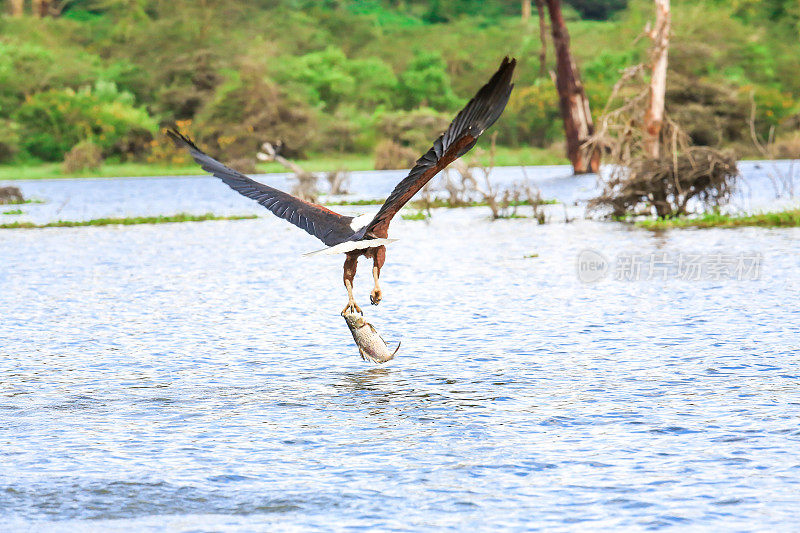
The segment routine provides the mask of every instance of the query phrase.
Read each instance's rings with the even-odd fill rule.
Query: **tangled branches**
[[[652,207],[660,219],[686,214],[690,200],[696,198],[707,208],[713,208],[726,203],[732,193],[738,172],[735,159],[732,154],[720,152],[708,147],[690,147],[678,154],[670,154],[657,158],[639,156],[631,158],[627,167],[616,167],[604,182],[601,194],[589,202],[589,209],[610,208],[612,216],[619,217],[629,214],[649,214]]]
[[[478,163],[479,156],[468,163],[458,158],[444,171],[438,181],[438,188],[445,194],[438,198],[433,191],[432,181],[421,190],[421,198],[412,204],[430,214],[431,207],[446,207],[450,208],[484,206],[489,207],[492,220],[512,218],[528,218],[528,216],[517,212],[521,206],[531,206],[532,216],[540,224],[547,223],[547,218],[542,205],[549,203],[542,199],[540,191],[528,181],[517,182],[508,187],[499,187],[491,181],[491,174],[494,167],[496,135],[493,135],[487,164]],[[482,155],[481,150],[476,150],[476,156]]]
[[[597,133],[588,141],[603,150],[605,162],[610,164],[610,172],[606,178],[600,178],[602,190],[600,195],[589,202],[589,209],[608,210],[612,216],[619,217],[630,214],[656,214],[660,219],[686,214],[691,199],[696,198],[706,207],[716,208],[728,200],[733,190],[738,173],[735,156],[707,147],[692,147],[685,132],[665,112],[658,138],[658,156],[654,157],[650,146],[652,142],[646,127],[650,91],[644,79],[645,66],[641,64],[626,69],[614,88],[599,123]],[[613,110],[608,111],[623,93],[622,103]]]

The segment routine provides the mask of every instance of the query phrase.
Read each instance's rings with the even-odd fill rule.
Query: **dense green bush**
[[[383,112],[382,108],[378,109],[375,114],[366,113],[361,109],[350,106],[341,106],[332,114],[322,113],[318,114],[316,134],[310,145],[311,149],[318,152],[367,153],[372,150],[376,142],[376,116],[381,116]]]
[[[287,57],[280,65],[276,74],[278,80],[292,86],[305,95],[308,102],[315,106],[321,106],[327,111],[333,111],[341,104],[354,104],[366,109],[371,109],[378,105],[391,103],[397,83],[395,76],[390,66],[379,59],[349,59],[341,49],[335,46],[329,46],[323,50],[296,57]]]
[[[0,116],[9,116],[26,95],[51,88],[78,87],[95,79],[101,74],[100,58],[90,54],[68,50],[58,51],[50,49],[38,43],[13,40],[4,41],[0,39]]]
[[[515,90],[506,111],[495,127],[500,145],[549,147],[564,138],[553,81],[539,69],[537,22],[521,23],[519,2],[482,0],[325,0],[300,0],[116,1],[80,0],[66,3],[62,18],[0,18],[0,161],[23,162],[37,157],[57,161],[80,140],[91,139],[108,157],[140,152],[155,128],[154,116],[162,128],[181,124],[225,161],[252,156],[262,140],[284,140],[289,156],[310,152],[371,152],[384,139],[415,151],[423,150],[489,75],[505,53],[519,58]],[[799,125],[786,119],[799,112],[800,84],[798,25],[800,8],[795,0],[711,0],[704,2],[674,2],[667,106],[699,143],[747,144],[751,90],[757,106],[756,127],[762,137],[775,125],[779,135],[789,136]],[[645,59],[648,39],[634,41],[653,14],[652,2],[629,2],[627,9],[616,11],[625,0],[565,0],[564,7],[571,35],[571,44],[596,120],[621,70]],[[148,159],[178,163],[178,155],[161,146],[161,138],[148,145]],[[117,89],[108,97],[96,83],[115,82]],[[547,71],[554,68],[553,48],[548,43]]]
[[[7,163],[12,161],[19,151],[20,145],[19,125],[13,121],[0,119],[0,163]]]
[[[452,89],[449,77],[447,73],[447,65],[440,53],[420,50],[415,52],[414,57],[399,77],[398,97],[406,109],[410,109],[420,106],[427,106],[438,110],[451,109],[457,105],[457,99]]]
[[[375,149],[375,153],[374,166],[376,170],[388,170],[412,168],[415,162],[421,155],[416,150],[400,144],[391,140],[385,139],[378,143]]]
[[[45,161],[59,161],[74,146],[83,140],[91,140],[100,147],[104,155],[128,155],[140,153],[157,129],[157,122],[143,109],[135,106],[133,95],[117,89],[116,84],[109,82],[97,82],[93,88],[86,87],[77,91],[66,89],[44,91],[27,98],[14,115],[22,130],[22,145],[28,153]]]
[[[86,140],[76,144],[65,156],[62,166],[64,173],[74,173],[89,170],[95,170],[99,169],[103,161],[102,152],[99,146],[90,140]]]
[[[212,99],[197,114],[193,130],[215,155],[225,159],[239,159],[253,156],[263,142],[283,142],[287,156],[302,156],[314,139],[316,127],[316,120],[312,110],[299,99],[287,96],[279,87],[262,73],[251,71],[244,73],[230,71],[226,73],[226,81],[217,88]]]
[[[712,146],[741,140],[748,135],[748,127],[749,107],[746,100],[742,100],[734,87],[713,83],[706,78],[690,78],[674,74],[668,80],[666,98],[666,106],[673,119],[688,133],[695,144]]]
[[[629,0],[566,0],[566,3],[572,6],[580,14],[582,18],[592,20],[606,20],[615,13],[626,8]]]
[[[640,62],[641,58],[636,50],[630,49],[619,51],[601,51],[590,60],[583,64],[581,70],[582,78],[597,83],[612,85],[618,80],[625,69]]]
[[[512,94],[503,120],[498,127],[498,142],[505,145],[517,146],[522,145],[532,145],[542,147],[548,146],[563,136],[563,127],[560,116],[558,95],[555,88],[550,80],[539,79],[532,85],[525,87],[516,87]]]
[[[451,118],[449,114],[441,113],[429,108],[420,108],[410,111],[401,111],[385,113],[379,117],[377,129],[380,138],[390,140],[400,146],[410,148],[416,151],[418,157],[424,154],[431,146],[433,142],[447,127]]]
[[[216,89],[224,80],[221,64],[215,54],[202,50],[198,50],[165,57],[160,69],[155,73],[153,81],[158,86],[153,89],[154,111],[171,120],[182,120],[191,119],[213,96]]]

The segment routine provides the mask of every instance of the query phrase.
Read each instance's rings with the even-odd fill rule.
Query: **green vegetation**
[[[714,213],[708,213],[696,218],[679,218],[644,220],[636,222],[637,226],[652,230],[660,230],[682,228],[730,228],[747,226],[770,227],[795,227],[800,226],[800,209],[796,209],[779,212],[773,212],[742,216],[737,216]]]
[[[114,82],[97,82],[93,87],[52,89],[27,97],[14,112],[14,119],[20,126],[21,148],[28,154],[44,161],[61,161],[69,150],[84,140],[98,145],[105,155],[133,155],[143,150],[145,145],[157,130],[157,124],[144,109],[135,107],[133,94],[125,91],[120,92]]]
[[[3,211],[2,214],[5,215],[19,215],[24,214],[24,211],[20,209],[12,209],[14,210]]]
[[[62,165],[58,163],[49,163],[19,166],[0,166],[0,180],[43,179],[73,178],[80,177],[124,177],[186,175],[205,175],[201,168],[193,162],[180,164],[133,162],[122,163],[104,163],[102,167],[94,171],[89,170],[71,173],[65,172]],[[369,159],[363,156],[349,156],[345,154],[340,157],[326,157],[302,163],[304,167],[311,171],[321,171],[344,166],[358,170],[366,170],[370,168]],[[257,165],[257,173],[263,173],[287,172],[285,168],[276,163],[263,163]]]
[[[382,205],[385,201],[385,199],[361,199],[359,200],[344,200],[333,202],[325,202],[324,205],[331,206],[355,206],[378,205]]]
[[[11,165],[0,165],[0,181],[35,179],[82,178],[91,177],[103,178],[116,177],[204,175],[202,169],[192,161],[174,162],[106,162],[96,170],[86,170],[74,172],[66,172],[61,163],[46,163]],[[309,154],[309,159],[302,162],[303,169],[312,172],[321,172],[342,168],[354,171],[375,169],[372,155],[341,153],[330,154]],[[542,149],[529,149],[498,147],[495,162],[498,166],[537,165],[545,165],[566,164],[566,159]],[[286,168],[275,162],[261,162],[256,165],[256,173],[286,173]],[[489,164],[489,154],[476,154],[475,160],[483,164]]]
[[[188,222],[198,222],[214,220],[237,220],[258,218],[257,215],[247,215],[219,216],[208,213],[204,215],[194,215],[183,213],[170,216],[140,217],[118,218],[106,218],[94,219],[86,221],[65,221],[61,220],[44,224],[36,224],[29,222],[16,222],[4,224],[0,224],[0,229],[26,229],[60,227],[71,227],[94,226],[150,224],[154,224]]]
[[[40,199],[27,199],[20,202],[18,201],[11,201],[5,202],[1,204],[0,205],[12,205],[35,204],[41,204],[45,203],[45,201]]]
[[[373,169],[376,146],[389,140],[417,153],[428,148],[432,134],[476,91],[506,53],[520,58],[515,91],[497,127],[497,165],[564,163],[557,94],[547,71],[538,67],[538,24],[535,16],[525,24],[519,15],[520,3],[507,0],[340,0],[334,3],[305,0],[243,1],[77,0],[63,3],[60,18],[0,17],[0,179],[23,177],[102,176],[200,173],[184,153],[175,150],[162,133],[164,128],[178,126],[223,162],[251,158],[262,141],[283,141],[287,158],[308,158],[307,170]],[[735,147],[741,156],[757,156],[750,143],[748,125],[751,93],[757,106],[756,130],[764,136],[775,126],[779,143],[797,129],[800,94],[800,38],[800,13],[795,0],[674,0],[667,108],[698,144]],[[647,39],[635,40],[652,14],[652,2],[644,0],[567,0],[565,8],[572,46],[594,113],[597,117],[622,69],[643,60]],[[99,149],[103,162],[97,171],[79,161],[66,170],[56,167],[77,144],[89,142]],[[284,171],[275,165],[258,165],[260,172]],[[554,58],[550,48],[547,67],[552,70]]]
[[[419,210],[417,212],[405,214],[401,214],[402,220],[409,220],[416,221],[429,220],[430,216],[427,211]]]

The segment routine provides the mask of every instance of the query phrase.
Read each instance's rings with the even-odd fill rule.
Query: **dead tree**
[[[42,18],[48,16],[50,0],[32,0],[32,12],[34,17],[38,18]]]
[[[576,174],[595,172],[599,169],[600,155],[598,151],[584,145],[594,132],[589,103],[584,90],[577,67],[569,49],[570,37],[562,13],[560,0],[545,0],[550,15],[551,29],[556,58],[556,85],[559,96],[560,109],[564,124],[568,157]]]
[[[349,194],[350,175],[346,170],[338,169],[338,170],[327,172],[326,179],[329,184],[329,190],[331,195],[344,195]]]
[[[25,4],[24,0],[10,0],[10,4],[11,8],[10,10],[13,17],[19,17],[23,16],[24,12],[24,4]]]
[[[656,12],[655,26],[649,34],[653,42],[651,69],[651,77],[649,87],[649,102],[644,119],[644,126],[646,134],[644,146],[645,153],[654,159],[659,157],[660,137],[664,116],[666,83],[668,60],[669,34],[671,26],[670,5],[670,0],[655,0]]]
[[[539,24],[540,41],[541,47],[539,55],[540,71],[540,76],[545,76],[547,72],[546,61],[547,39],[546,41],[547,25],[544,10],[543,0],[536,0],[536,4]]]
[[[666,80],[667,52],[669,41],[669,0],[656,0],[656,23],[653,30],[649,22],[644,32],[651,37],[652,43],[647,62],[628,67],[614,87],[604,110],[598,121],[598,130],[589,143],[602,150],[611,170],[608,176],[600,177],[602,193],[588,203],[589,209],[605,210],[609,215],[619,217],[629,215],[654,214],[662,219],[687,214],[692,202],[697,202],[706,209],[717,209],[728,201],[735,188],[739,175],[734,156],[709,147],[691,146],[689,137],[664,110],[664,88]],[[651,74],[648,81],[646,72]]]
[[[280,164],[294,173],[295,179],[292,190],[292,194],[306,201],[316,202],[319,194],[317,186],[317,176],[312,173],[307,172],[295,163],[285,158],[279,153],[281,144],[275,145],[265,141],[262,146],[262,152],[257,153],[257,159],[263,161],[273,161]]]
[[[75,0],[31,0],[31,5],[32,13],[35,18],[40,18],[51,17],[56,18],[60,16],[65,8]],[[19,1],[24,4],[24,0]],[[11,0],[16,1],[20,0]]]
[[[25,200],[21,191],[18,187],[12,186],[5,187],[0,187],[0,205],[7,204],[21,204],[25,202]]]

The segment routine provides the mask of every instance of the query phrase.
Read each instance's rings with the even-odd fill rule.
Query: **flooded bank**
[[[278,218],[177,224],[0,231],[0,421],[0,510],[2,530],[259,530],[305,528],[408,530],[425,528],[452,529],[602,528],[783,529],[800,519],[800,309],[800,229],[747,228],[672,231],[658,234],[617,223],[585,220],[541,225],[525,218],[490,222],[486,208],[436,210],[429,222],[396,219],[382,277],[383,303],[369,307],[370,273],[363,263],[356,279],[355,297],[386,338],[404,342],[398,357],[380,368],[362,361],[339,314],[347,299],[341,280],[341,257],[300,257],[320,243]],[[51,220],[212,212],[219,215],[265,213],[212,178],[155,178],[127,180],[19,182],[26,196],[47,199],[25,215],[41,223]],[[567,178],[565,168],[552,167],[532,175],[545,196],[571,204],[593,193],[593,177]],[[355,175],[351,189],[367,196],[385,196],[403,172]],[[774,205],[755,173],[741,201]],[[591,280],[580,269],[582,264],[597,265]],[[679,270],[693,257],[698,271]]]

